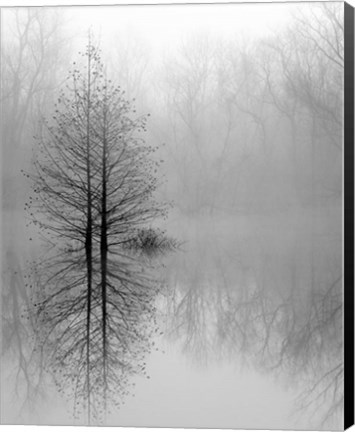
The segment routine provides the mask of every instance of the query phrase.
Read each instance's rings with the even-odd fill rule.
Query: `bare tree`
[[[119,405],[127,389],[127,377],[143,370],[143,354],[150,349],[149,334],[154,325],[154,302],[159,286],[152,273],[127,246],[135,239],[139,230],[152,223],[157,217],[164,216],[167,208],[154,200],[153,195],[157,185],[156,171],[158,164],[151,156],[155,148],[148,146],[140,136],[146,131],[146,116],[137,117],[131,103],[125,99],[123,91],[106,78],[98,50],[93,46],[89,36],[89,42],[83,56],[86,60],[84,71],[74,62],[70,84],[61,92],[53,120],[47,122],[47,134],[41,138],[35,163],[34,190],[36,196],[30,206],[34,221],[45,235],[50,249],[45,260],[33,269],[40,279],[36,292],[37,315],[43,331],[42,345],[48,350],[50,367],[56,372],[56,380],[60,391],[67,391],[75,400],[75,413],[79,415],[86,409],[88,423],[105,418],[109,401]]]
[[[302,147],[302,140],[306,143],[311,153],[308,159],[312,162],[310,167],[298,167],[298,171],[303,170],[310,172],[310,180],[313,185],[310,199],[314,202],[326,202],[327,198],[340,196],[341,188],[341,180],[337,174],[341,161],[342,125],[343,49],[343,45],[342,6],[336,3],[329,3],[300,8],[294,16],[293,22],[280,42],[280,36],[263,42],[264,48],[272,53],[273,62],[264,63],[264,75],[268,85],[272,103],[290,122],[292,128],[293,160],[297,165],[307,149]],[[296,182],[302,181],[297,176],[297,169],[294,165]],[[302,129],[294,127],[302,123]],[[307,141],[303,140],[306,135]]]
[[[170,157],[174,159],[174,168],[177,178],[177,187],[181,195],[185,197],[183,203],[179,204],[180,196],[177,200],[177,205],[183,212],[198,212],[209,204],[209,182],[206,173],[210,171],[211,159],[209,150],[212,140],[213,129],[212,124],[208,124],[206,120],[212,112],[214,91],[216,85],[213,58],[216,48],[207,35],[201,35],[181,43],[178,57],[174,59],[166,59],[162,85],[165,97],[164,103],[168,112],[168,132],[169,136],[167,149]]]

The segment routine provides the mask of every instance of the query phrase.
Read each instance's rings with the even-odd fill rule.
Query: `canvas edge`
[[[351,427],[354,423],[354,8],[348,3],[344,1],[344,52],[345,56],[344,61],[344,429]]]

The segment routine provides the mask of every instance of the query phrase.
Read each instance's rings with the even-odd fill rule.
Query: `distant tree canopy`
[[[146,130],[147,116],[137,116],[132,103],[125,99],[124,92],[106,77],[98,49],[93,46],[90,39],[83,56],[87,63],[83,68],[74,63],[67,86],[60,93],[53,118],[46,122],[46,131],[39,141],[39,149],[35,159],[34,190],[35,195],[29,204],[31,216],[51,247],[46,258],[35,269],[38,286],[35,293],[39,324],[44,329],[42,342],[49,349],[52,367],[56,374],[59,389],[74,397],[77,415],[86,409],[88,422],[102,419],[106,414],[109,399],[120,405],[122,395],[127,394],[127,377],[144,369],[143,359],[146,351],[150,349],[149,335],[154,328],[154,302],[159,286],[149,269],[141,264],[137,255],[126,247],[140,232],[157,218],[166,216],[167,206],[154,200],[153,195],[157,186],[157,168],[159,164],[150,156],[157,149],[147,145],[141,136]]]
[[[316,4],[300,5],[287,22],[287,27],[254,39],[238,40],[238,33],[228,41],[201,35],[181,44],[181,50],[167,57],[160,82],[161,104],[167,108],[160,120],[159,136],[168,143],[166,150],[170,161],[168,194],[173,196],[178,209],[184,214],[254,212],[258,211],[283,210],[297,206],[326,205],[341,198],[341,175],[343,64],[343,6],[336,2],[320,2]]]

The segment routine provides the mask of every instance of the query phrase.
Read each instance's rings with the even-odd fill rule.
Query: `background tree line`
[[[168,144],[171,179],[169,193],[175,196],[177,205],[183,213],[192,213],[221,211],[225,213],[269,211],[273,209],[284,210],[299,206],[327,205],[341,198],[341,141],[342,119],[343,43],[342,10],[337,3],[322,3],[306,9],[302,7],[282,33],[253,40],[218,41],[207,35],[192,38],[182,46],[177,55],[166,61],[159,87],[167,114],[160,117],[158,133]]]

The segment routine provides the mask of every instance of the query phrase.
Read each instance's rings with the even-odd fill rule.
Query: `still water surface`
[[[342,353],[342,278],[340,209],[323,208],[274,215],[228,216],[212,217],[208,215],[186,218],[177,215],[171,217],[167,224],[168,233],[181,241],[180,249],[158,260],[160,276],[164,287],[157,301],[158,323],[162,333],[156,336],[154,349],[146,358],[148,378],[134,377],[134,395],[128,396],[122,408],[113,411],[106,421],[107,425],[274,429],[342,428],[343,378]],[[10,389],[6,394],[2,404],[3,422],[11,423],[73,424],[68,409],[49,383],[43,394],[49,395],[37,401],[42,406],[21,417],[15,411]],[[10,356],[3,363],[3,376],[12,377]]]
[[[339,213],[335,208],[285,214],[216,219],[206,217],[185,222],[179,219],[170,222],[170,229],[184,241],[181,250],[170,256],[166,264],[167,294],[159,303],[165,334],[156,344],[164,351],[153,354],[149,359],[150,381],[137,383],[136,397],[127,403],[125,408],[111,419],[112,424],[159,426],[249,428],[341,428],[342,396],[342,319],[341,226]]]

